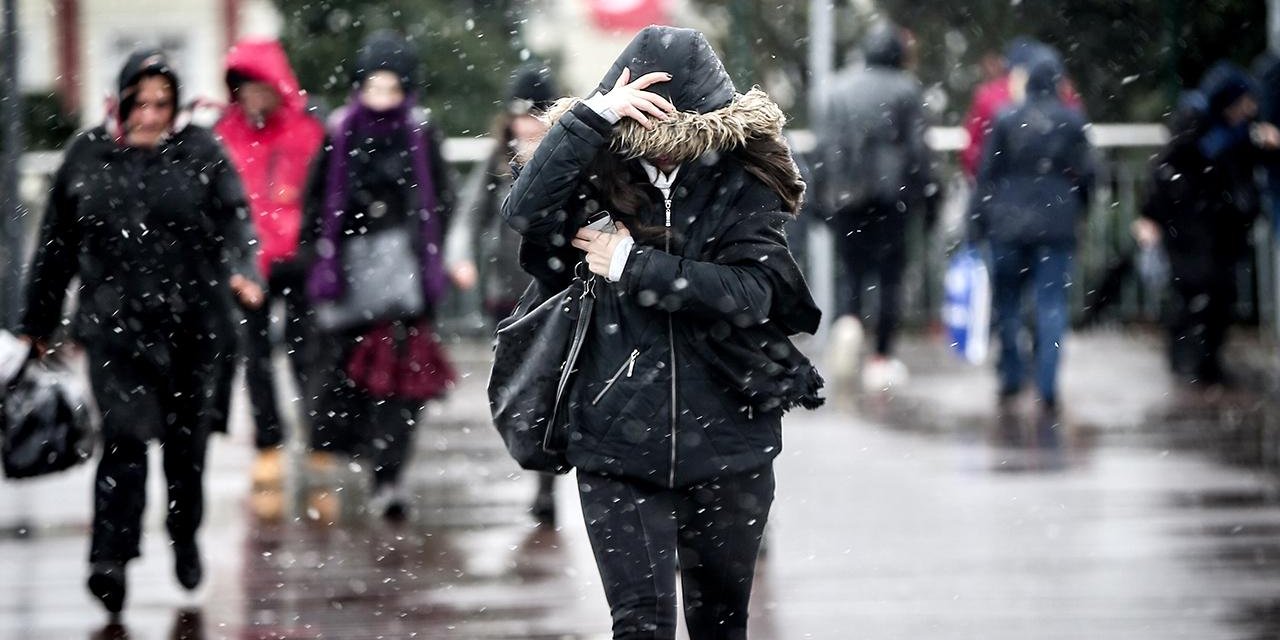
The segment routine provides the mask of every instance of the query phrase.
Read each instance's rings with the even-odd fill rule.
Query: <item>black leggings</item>
[[[757,556],[774,493],[772,466],[687,487],[668,489],[643,482],[578,472],[580,498],[589,536],[613,618],[614,639],[674,640],[676,632],[676,574],[679,569],[689,636],[697,640],[738,640],[746,638],[748,607]]]

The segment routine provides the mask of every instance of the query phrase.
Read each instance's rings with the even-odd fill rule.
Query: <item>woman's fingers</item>
[[[675,106],[665,98],[659,94],[647,91],[637,91],[636,95],[656,105],[665,111],[674,114],[677,110]]]
[[[634,104],[627,103],[621,107],[619,112],[623,115],[634,119],[646,128],[652,128],[653,124],[649,120]]]
[[[671,74],[664,72],[652,72],[644,75],[629,84],[632,89],[643,89],[653,84],[668,81],[672,78]]]
[[[635,96],[632,100],[632,105],[636,107],[643,112],[647,112],[662,121],[670,120],[670,116],[658,106],[651,102],[639,96]]]

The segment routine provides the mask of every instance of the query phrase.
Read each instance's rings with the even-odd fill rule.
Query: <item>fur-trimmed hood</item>
[[[661,95],[672,103],[677,110],[668,121],[655,121],[649,130],[632,119],[624,118],[612,128],[609,149],[623,159],[660,158],[677,163],[693,161],[713,152],[723,154],[745,150],[740,156],[749,171],[775,189],[789,211],[797,213],[803,198],[804,185],[782,133],[786,118],[781,108],[761,89],[753,88],[744,94],[737,93],[734,84],[703,34],[694,30],[662,26],[650,26],[641,31],[622,52],[604,76],[597,91],[607,93],[626,69],[634,79],[651,72],[669,73],[671,80],[650,85],[647,90]],[[566,98],[553,103],[545,117],[552,126],[580,101],[575,98]]]
[[[687,111],[678,112],[667,122],[655,122],[653,129],[647,129],[633,119],[623,119],[614,129],[610,150],[628,159],[665,157],[675,162],[684,162],[698,158],[711,151],[726,152],[741,148],[752,138],[781,137],[786,118],[780,107],[761,89],[754,88],[745,94],[736,94],[730,103],[720,109],[706,113]],[[553,124],[579,102],[580,98],[562,98],[554,103],[545,116],[549,124]]]

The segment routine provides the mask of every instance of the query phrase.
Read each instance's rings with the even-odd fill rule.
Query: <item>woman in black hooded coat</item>
[[[821,316],[788,249],[782,225],[797,212],[805,188],[781,135],[784,115],[759,89],[740,95],[703,35],[693,30],[650,26],[635,37],[605,76],[597,93],[586,100],[564,99],[549,111],[552,127],[517,179],[503,208],[504,217],[522,234],[521,263],[545,291],[563,290],[581,261],[591,270],[596,299],[591,327],[571,391],[568,460],[576,467],[584,515],[613,616],[614,638],[675,638],[676,573],[679,568],[691,638],[745,638],[747,610],[756,557],[774,491],[772,462],[781,449],[781,415],[792,406],[818,407],[821,377],[789,341],[790,334],[815,331]],[[588,215],[607,210],[619,228],[612,234],[582,229]]]

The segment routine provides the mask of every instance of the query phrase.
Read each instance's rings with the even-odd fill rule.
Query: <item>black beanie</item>
[[[525,114],[535,110],[545,110],[555,99],[559,97],[553,75],[546,65],[530,64],[518,68],[512,75],[508,93],[508,108],[512,113]]]
[[[418,79],[417,75],[418,55],[415,47],[396,33],[388,30],[382,30],[372,34],[367,38],[356,56],[352,79],[353,85],[358,87],[373,73],[379,71],[391,71],[399,77],[401,88],[407,93],[416,92]]]
[[[133,51],[124,64],[117,79],[117,95],[119,103],[119,116],[121,120],[127,119],[134,105],[135,97],[133,89],[143,77],[156,75],[166,77],[171,84],[174,94],[174,104],[179,104],[181,85],[177,74],[170,62],[168,57],[162,50],[155,48],[146,48]]]

